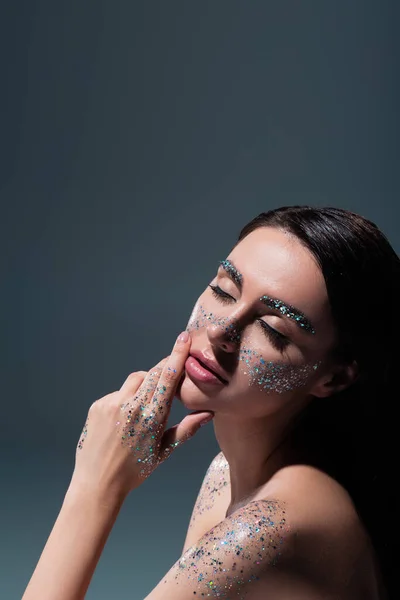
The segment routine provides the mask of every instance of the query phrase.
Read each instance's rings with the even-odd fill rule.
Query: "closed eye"
[[[258,322],[262,327],[265,333],[271,342],[274,347],[282,353],[289,344],[289,339],[285,336],[271,327],[263,320],[259,319]]]
[[[290,344],[289,339],[285,336],[271,327],[264,321],[260,319],[256,322],[258,322],[262,328],[264,333],[271,343],[275,349],[281,352]],[[213,295],[221,302],[225,304],[231,303],[236,301],[233,297],[228,294],[217,285],[209,285]]]
[[[235,299],[231,296],[222,290],[218,285],[214,285],[210,284],[209,286],[212,291],[213,295],[220,301],[223,303],[228,303],[235,302]]]

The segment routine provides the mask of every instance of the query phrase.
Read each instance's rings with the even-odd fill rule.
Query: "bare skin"
[[[335,327],[332,319],[324,278],[312,255],[295,238],[280,230],[265,227],[253,231],[234,248],[227,258],[236,266],[242,277],[241,287],[222,266],[196,303],[188,326],[192,340],[190,354],[199,353],[215,362],[224,372],[227,385],[214,386],[194,380],[187,370],[179,389],[179,399],[189,410],[209,410],[214,412],[214,429],[219,446],[230,466],[231,486],[231,506],[235,506],[266,482],[279,467],[290,459],[283,443],[287,438],[295,416],[307,406],[313,397],[322,399],[345,388],[352,383],[357,374],[356,365],[336,365],[329,355],[336,341]],[[288,318],[279,311],[270,309],[260,299],[266,294],[296,306],[311,319],[315,334],[300,328],[292,318]],[[271,371],[266,373],[273,380],[269,388],[253,382],[246,363],[237,359],[244,348],[258,356],[266,363],[274,365]],[[295,377],[278,374],[276,384],[274,378],[276,366],[298,370],[309,367],[311,372],[300,384]],[[265,326],[272,329],[285,339],[286,347],[276,347]],[[225,296],[216,298],[210,285],[219,287]],[[285,379],[286,389],[282,391],[280,384]]]
[[[287,514],[293,527],[297,521],[301,532],[307,523],[314,535],[302,538],[301,533],[296,544],[291,550],[291,561],[297,564],[296,574],[290,569],[281,568],[278,561],[273,572],[265,570],[257,585],[247,591],[245,598],[249,600],[262,600],[273,594],[273,599],[314,600],[330,599],[351,600],[378,600],[383,597],[373,552],[366,532],[358,517],[351,500],[344,489],[326,474],[304,465],[297,465],[281,469],[250,498],[244,501],[237,511],[267,498],[278,498],[293,509]],[[226,522],[232,513],[229,464],[221,451],[212,461],[205,476],[194,507],[181,556],[190,555],[191,547],[196,547],[217,524]]]
[[[221,450],[206,476],[195,507],[183,554],[145,600],[186,600],[204,597],[251,600],[381,600],[371,546],[347,492],[326,474],[308,465],[290,437],[295,419],[311,401],[324,402],[324,398],[349,386],[357,376],[357,364],[336,364],[331,357],[336,337],[324,279],[311,254],[294,238],[280,230],[265,228],[252,232],[234,248],[196,304],[185,335],[179,337],[169,356],[151,371],[131,374],[120,389],[93,403],[78,446],[74,472],[62,508],[24,596],[24,600],[82,600],[108,536],[126,496],[138,487],[176,448],[195,434],[204,418],[213,418],[215,435]],[[178,425],[165,431],[168,415],[175,396],[191,411]],[[122,590],[118,596],[135,598],[133,573],[133,590]],[[201,365],[202,358],[212,369],[208,372]]]
[[[310,253],[295,238],[277,229],[263,228],[254,231],[237,245],[228,256],[228,265],[220,269],[210,284],[223,292],[222,299],[207,288],[197,302],[188,326],[192,336],[191,353],[213,359],[222,369],[228,384],[218,388],[203,384],[186,373],[179,390],[180,401],[189,409],[214,411],[214,431],[222,452],[211,463],[196,502],[184,547],[183,557],[190,556],[191,548],[208,545],[208,532],[225,528],[223,523],[236,523],[235,514],[246,520],[246,509],[255,504],[274,500],[286,508],[285,515],[292,533],[286,535],[278,567],[271,569],[274,560],[266,560],[258,581],[248,585],[243,596],[250,600],[267,597],[315,600],[324,598],[376,600],[379,596],[373,551],[350,498],[345,490],[326,474],[299,462],[290,445],[290,432],[294,417],[315,397],[318,401],[349,386],[357,376],[357,364],[338,365],[329,357],[336,340],[325,283],[321,272]],[[298,380],[290,381],[284,393],[279,386],[260,389],[237,361],[237,354],[244,345],[268,362],[298,366],[318,364],[318,368],[298,386]],[[266,294],[295,305],[311,318],[315,333],[300,331],[293,319],[285,318],[277,311],[266,310],[258,301]],[[290,340],[284,350],[276,348],[257,326],[260,319]],[[174,569],[179,570],[179,561],[163,581],[168,585]],[[156,600],[160,584],[147,600]],[[242,279],[232,275],[231,263]]]

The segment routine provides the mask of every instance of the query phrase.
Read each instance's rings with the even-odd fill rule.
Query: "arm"
[[[61,509],[33,575],[21,600],[80,600],[84,598],[103,549],[123,503],[123,497],[112,496],[109,490],[86,490],[70,486],[63,503]],[[199,538],[206,529],[205,520],[213,516],[213,509],[222,491],[229,482],[229,466],[221,451],[212,461],[206,473],[194,507],[185,543],[184,553]]]
[[[188,549],[145,600],[188,600],[195,597],[212,596],[229,597],[242,596],[251,590],[256,593],[257,586],[268,584],[268,590],[273,594],[277,570],[274,568],[277,563],[281,566],[278,577],[282,575],[282,571],[290,562],[293,551],[294,536],[287,522],[285,510],[275,501],[260,500],[251,502],[233,513],[201,537],[197,544]]]
[[[84,597],[106,541],[118,515],[122,502],[122,498],[111,497],[109,493],[105,494],[98,493],[80,492],[70,489],[66,495],[61,509],[34,573],[24,594],[22,600],[80,600]]]
[[[216,513],[218,508],[221,509],[220,501],[229,490],[230,480],[229,466],[224,455],[221,451],[214,458],[210,464],[204,478],[193,509],[183,549],[182,554],[200,538],[204,532],[211,528],[211,526],[221,520]],[[222,510],[218,510],[220,515]]]
[[[187,332],[183,332],[178,338],[170,355],[148,372],[136,372],[129,375],[119,390],[103,397],[92,404],[77,447],[74,472],[59,515],[22,600],[81,600],[85,594],[102,551],[125,497],[145,480],[176,449],[196,433],[204,419],[213,418],[213,413],[202,411],[186,415],[180,423],[165,430],[176,388],[183,372],[190,345]]]

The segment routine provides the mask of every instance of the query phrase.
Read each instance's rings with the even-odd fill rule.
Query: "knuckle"
[[[187,353],[187,348],[186,344],[182,343],[184,344],[175,344],[174,348],[173,349],[173,353],[179,355]]]
[[[101,398],[94,401],[91,405],[89,409],[88,414],[97,414],[113,406],[114,402],[118,397],[118,392],[113,392],[106,395]]]
[[[152,383],[161,376],[165,365],[165,361],[161,361],[150,370],[148,371],[147,376],[147,380],[151,383]]]
[[[120,390],[131,392],[136,390],[140,385],[148,373],[145,371],[138,371],[130,374],[128,376],[122,385]]]
[[[148,374],[150,382],[154,380],[154,378],[159,378],[162,372],[162,366],[158,365],[156,365]]]
[[[96,400],[90,405],[88,413],[89,415],[95,413],[97,410],[99,406],[99,400]]]
[[[126,381],[129,383],[131,382],[135,382],[141,379],[146,376],[147,372],[145,371],[137,371],[130,374],[129,374]]]
[[[177,371],[176,369],[170,366],[171,367],[167,367],[164,374],[165,380],[170,383],[172,383],[176,380],[178,376]]]
[[[109,395],[108,398],[107,406],[108,406],[113,409],[118,408],[120,407],[121,403],[121,395],[119,391],[116,391]]]

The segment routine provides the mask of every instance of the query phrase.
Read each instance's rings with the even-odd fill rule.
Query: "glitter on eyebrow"
[[[291,305],[288,305],[279,300],[272,298],[264,294],[259,300],[271,308],[278,310],[284,315],[296,321],[297,324],[301,327],[313,334],[315,334],[315,331],[311,324],[305,315],[299,311],[295,310]]]
[[[219,262],[219,265],[232,276],[232,277],[241,287],[242,283],[243,277],[241,273],[236,269],[228,259],[226,259]]]
[[[268,306],[279,311],[284,315],[294,320],[301,327],[305,330],[315,335],[315,330],[307,317],[300,311],[280,300],[272,298],[268,295],[264,295],[259,299]],[[229,260],[226,259],[219,262],[219,264],[232,278],[239,286],[241,288],[243,284],[243,276]]]

